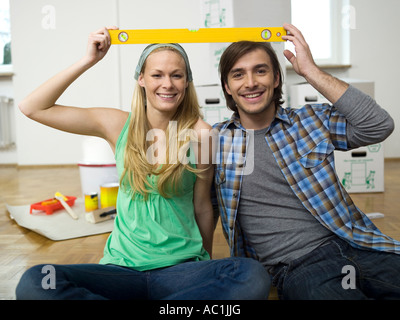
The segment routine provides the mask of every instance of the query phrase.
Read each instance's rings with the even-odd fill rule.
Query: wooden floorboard
[[[15,299],[15,288],[23,272],[29,267],[40,263],[59,264],[96,263],[100,260],[108,234],[104,234],[62,241],[52,241],[34,232],[19,226],[9,217],[5,204],[14,205],[26,205],[53,197],[55,192],[59,191],[66,195],[81,196],[81,189],[79,171],[78,166],[48,167],[25,167],[21,168],[9,166],[0,168],[0,299]],[[351,194],[353,199],[360,209],[367,213],[372,212],[380,212],[385,214],[384,218],[374,220],[375,224],[385,233],[400,240],[400,160],[385,161],[385,193]],[[216,230],[213,248],[214,258],[221,258],[229,256],[229,251],[219,223]]]

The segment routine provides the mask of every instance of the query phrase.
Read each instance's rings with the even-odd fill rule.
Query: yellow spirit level
[[[282,36],[287,34],[285,29],[281,27],[272,27],[270,28],[211,28],[189,29],[148,29],[126,30],[109,30],[111,38],[111,44],[136,44],[159,43],[214,43],[235,42],[245,40],[263,42],[283,42]]]

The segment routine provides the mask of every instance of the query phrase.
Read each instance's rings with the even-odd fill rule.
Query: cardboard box
[[[205,121],[211,125],[220,122],[230,119],[233,113],[232,111],[227,108],[225,98],[222,89],[220,85],[205,85],[203,86],[197,86],[196,89],[197,94],[200,107],[204,117],[204,121]]]
[[[328,103],[330,102],[308,83],[300,83],[291,86],[289,94],[289,107],[294,108],[300,108],[307,104],[317,104]]]
[[[308,83],[303,83],[294,84],[290,87],[289,94],[289,106],[293,108],[299,108],[307,104],[312,104],[331,103],[322,95]],[[350,84],[356,88],[374,98],[374,82],[363,80],[344,78],[342,80]]]
[[[335,151],[335,162],[337,175],[348,193],[357,193],[380,192],[384,192],[384,169],[383,144],[379,143],[365,147],[358,148],[347,152]]]

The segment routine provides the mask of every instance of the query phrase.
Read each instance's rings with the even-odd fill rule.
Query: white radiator
[[[5,96],[0,96],[0,150],[5,150],[14,147],[15,143],[13,135],[12,109],[13,103],[13,99]]]

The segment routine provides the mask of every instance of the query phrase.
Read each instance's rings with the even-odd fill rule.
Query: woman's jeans
[[[170,267],[140,272],[130,268],[113,265],[87,264],[65,265],[38,265],[27,270],[23,275],[16,289],[16,299],[74,299],[78,300],[99,299],[151,299],[158,300],[165,299],[198,300],[205,299],[209,300],[218,299],[222,300],[245,299],[267,299],[270,288],[270,277],[261,264],[254,260],[245,258],[226,258],[226,259],[195,262],[186,262]]]
[[[272,273],[273,277],[273,285],[277,287],[278,294],[280,299],[294,299],[298,300],[315,299],[327,300],[340,299],[358,300],[363,299],[400,299],[400,255],[396,254],[353,248],[345,241],[337,238],[288,264],[282,264],[275,267]]]

